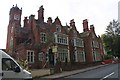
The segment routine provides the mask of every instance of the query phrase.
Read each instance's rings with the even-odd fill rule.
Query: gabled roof
[[[88,31],[80,33],[80,36],[83,37],[88,37],[90,35],[90,31]]]
[[[57,16],[54,22],[54,24],[57,24],[62,25],[60,19],[57,17],[59,16]]]

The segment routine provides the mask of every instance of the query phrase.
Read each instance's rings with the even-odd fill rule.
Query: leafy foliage
[[[117,21],[114,20],[110,22],[106,29],[106,33],[102,35],[102,39],[104,44],[105,50],[107,51],[107,55],[108,54],[120,57],[120,23]]]
[[[105,55],[105,60],[110,59],[114,58],[111,56],[113,55]]]
[[[115,35],[120,35],[120,23],[117,21],[114,20],[110,22],[106,29],[107,36],[108,35],[112,36]]]

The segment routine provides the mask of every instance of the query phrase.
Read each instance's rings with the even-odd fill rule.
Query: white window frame
[[[58,54],[59,59],[61,62],[65,62],[66,58],[68,59],[68,49],[59,49]]]
[[[43,52],[39,52],[41,53],[38,53],[38,59],[39,61],[43,61]]]
[[[27,50],[27,61],[28,61],[28,63],[34,63],[34,51],[33,50]],[[28,52],[30,53],[28,54]],[[28,59],[30,59],[28,60]],[[29,58],[28,57],[29,57]]]
[[[76,62],[85,62],[86,61],[85,58],[85,52],[83,51],[76,51],[75,55],[76,59],[75,58]],[[82,54],[83,58],[81,59],[80,59]]]
[[[64,34],[54,34],[55,38],[55,43],[66,45],[68,45],[68,36]]]
[[[83,39],[79,38],[74,38],[74,46],[79,47],[84,47],[84,43]]]
[[[100,61],[100,58],[96,57],[101,55],[100,54],[98,51],[93,51],[94,53],[93,52],[94,58],[93,56],[94,61]],[[100,55],[97,55],[98,54]]]
[[[61,26],[60,25],[56,25],[56,32],[61,32]]]
[[[41,32],[40,35],[40,39],[42,43],[46,43],[47,39],[46,33]]]

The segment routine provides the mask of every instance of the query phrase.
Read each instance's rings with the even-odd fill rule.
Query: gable
[[[95,32],[91,32],[91,36],[93,39],[98,38]]]
[[[91,36],[90,35],[90,31],[88,31],[80,33],[80,36],[84,38],[85,37]]]

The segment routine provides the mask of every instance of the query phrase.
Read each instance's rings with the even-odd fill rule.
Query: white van
[[[0,50],[0,54],[2,54],[1,60],[2,58],[2,63],[0,63],[2,66],[2,79],[6,79],[5,80],[7,79],[12,80],[16,79],[14,80],[32,80],[32,76],[31,73],[23,69],[22,68],[15,60],[6,53],[4,51]]]

